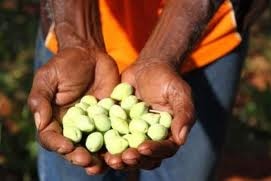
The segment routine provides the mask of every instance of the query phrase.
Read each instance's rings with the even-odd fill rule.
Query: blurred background
[[[37,181],[36,160],[37,146],[35,140],[35,130],[31,115],[27,107],[26,102],[27,96],[30,89],[33,73],[32,69],[33,65],[34,47],[38,23],[39,5],[37,0],[0,0],[0,179],[4,181]],[[222,159],[218,168],[219,177],[219,181],[271,181],[271,22],[271,6],[267,9],[254,25],[251,30],[250,39],[250,45],[247,60],[243,70],[238,94],[233,112],[232,120],[230,121],[228,131],[226,143]]]

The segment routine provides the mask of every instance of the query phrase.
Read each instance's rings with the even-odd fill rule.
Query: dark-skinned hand
[[[130,83],[135,89],[136,96],[150,105],[152,109],[166,111],[170,112],[174,117],[171,127],[171,132],[169,138],[163,141],[153,141],[149,140],[142,143],[137,149],[129,148],[121,154],[115,155],[111,155],[110,153],[106,153],[105,158],[106,163],[111,167],[115,169],[132,169],[136,168],[147,169],[153,169],[159,166],[162,160],[172,156],[176,153],[180,146],[184,144],[191,127],[194,123],[194,108],[192,100],[191,91],[189,85],[183,80],[174,67],[164,62],[158,61],[151,63],[139,61],[127,68],[122,75],[122,82]]]
[[[33,112],[37,129],[38,140],[42,146],[48,150],[53,151],[58,153],[71,162],[76,165],[84,167],[87,173],[92,175],[101,173],[105,169],[104,159],[97,155],[96,156],[92,155],[82,146],[74,146],[71,141],[62,136],[61,119],[66,110],[77,102],[83,95],[90,94],[95,96],[99,99],[109,96],[112,90],[120,81],[118,69],[114,61],[107,54],[102,51],[94,50],[80,46],[80,47],[65,48],[57,54],[36,72],[33,83],[28,102],[32,112]]]

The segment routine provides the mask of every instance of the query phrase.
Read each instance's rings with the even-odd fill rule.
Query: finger
[[[104,97],[109,97],[114,87],[120,82],[120,78],[117,66],[113,59],[111,57],[104,54],[98,54],[96,58],[97,58],[97,61],[95,71],[95,78],[94,83],[91,87],[89,92],[88,93],[93,95],[99,99],[106,98]]]
[[[143,158],[142,156],[141,162],[139,166],[141,169],[148,170],[152,170],[160,166],[161,164],[161,159],[156,159],[145,156]]]
[[[46,128],[41,131],[38,132],[38,138],[41,145],[46,149],[52,151],[54,151],[60,154],[65,154],[70,152],[73,151],[74,147],[71,141],[63,136],[61,132],[61,128],[58,122],[56,121],[52,121]]]
[[[55,80],[55,76],[54,72],[50,71],[50,69],[45,66],[40,69],[37,72],[33,81],[33,83],[32,87],[28,100],[28,104],[31,110],[34,115],[35,123],[38,130],[41,130],[45,128],[51,120],[52,114],[51,102],[57,85]]]
[[[108,151],[105,155],[105,161],[107,165],[116,170],[120,170],[125,168],[125,165],[123,161],[122,160],[121,154],[114,154],[116,155],[110,154]]]
[[[161,163],[161,161],[155,161],[157,162],[153,161],[151,162],[150,162],[147,164],[142,166],[141,168],[147,170],[152,170],[156,168],[160,167]]]
[[[129,84],[134,87],[135,91],[134,94],[137,98],[142,99],[142,97],[141,97],[139,92],[138,91],[136,83],[134,70],[133,66],[130,66],[130,67],[122,72],[121,77],[121,82],[124,82]]]
[[[184,120],[190,119],[186,117],[188,116],[180,115],[175,115],[174,118],[172,122],[171,131],[175,142],[179,145],[183,145],[186,141],[191,128],[193,124],[193,123]]]
[[[85,168],[86,173],[89,175],[96,175],[104,173],[108,168],[103,161],[95,156],[93,156],[92,159],[91,165]]]
[[[136,87],[135,72],[134,68],[131,64],[131,66],[128,67],[130,68],[125,69],[121,74],[121,81],[124,82],[128,83],[134,87]]]
[[[162,159],[167,158],[172,156],[177,152],[178,148],[178,147],[173,141],[168,139],[169,140],[161,141],[154,141],[148,140],[141,144],[138,148],[138,152],[143,155],[148,156],[152,158],[160,158]]]
[[[184,144],[187,138],[189,132],[191,128],[195,121],[195,113],[194,106],[192,100],[191,90],[187,83],[186,83],[181,79],[172,83],[175,84],[171,86],[171,90],[167,91],[170,92],[169,98],[169,102],[172,108],[173,112],[173,120],[171,126],[171,131],[175,142],[179,145],[180,145]]]
[[[89,165],[93,162],[93,158],[90,154],[85,148],[81,147],[76,147],[73,151],[65,155],[64,156],[65,159],[70,161],[72,164],[84,167]]]
[[[129,148],[123,152],[122,155],[122,159],[124,163],[130,167],[136,167],[138,166],[140,162],[141,156],[138,151],[137,149],[133,148]]]

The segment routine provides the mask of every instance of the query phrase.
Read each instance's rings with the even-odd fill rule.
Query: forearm
[[[251,4],[248,8],[249,9],[243,9],[248,11],[248,13],[246,14],[241,14],[243,13],[242,9],[238,11],[240,11],[241,17],[238,17],[239,14],[237,14],[237,17],[242,19],[242,17],[244,22],[243,25],[242,30],[246,31],[251,25],[253,25],[259,17],[261,15],[262,15],[266,8],[267,9],[269,6],[269,0],[260,0],[262,1],[253,0]],[[242,3],[241,6],[240,8],[242,8]],[[246,3],[245,1],[244,3]]]
[[[180,65],[186,56],[196,44],[208,22],[214,13],[216,9],[222,1],[202,0],[168,0],[159,21],[154,30],[140,54],[138,60],[139,61],[143,60],[154,61],[158,60],[161,61],[166,61],[174,65]]]
[[[104,50],[104,45],[101,30],[99,15],[98,4],[97,0],[64,0],[66,1],[60,0],[42,0],[47,2],[42,4],[46,5],[46,10],[51,12],[49,13],[51,20],[55,25],[54,29],[56,34],[60,50],[67,47],[78,46],[82,44],[87,44],[90,46],[94,46]],[[41,17],[44,19],[49,17]]]

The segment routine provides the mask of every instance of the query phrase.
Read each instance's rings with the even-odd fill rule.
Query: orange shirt
[[[120,70],[120,72],[135,61],[140,51],[144,45],[156,24],[160,14],[163,9],[163,2],[160,0],[150,0],[152,1],[140,0],[135,1],[131,0],[99,0],[101,18],[102,30],[107,51],[116,61]],[[204,36],[190,55],[185,61],[180,70],[182,72],[187,72],[197,68],[202,67],[214,61],[228,53],[240,44],[241,40],[241,36],[236,29],[236,23],[233,8],[230,0],[225,0],[210,21],[205,31]],[[51,28],[45,42],[47,48],[53,52],[57,52],[57,43],[53,28]]]

